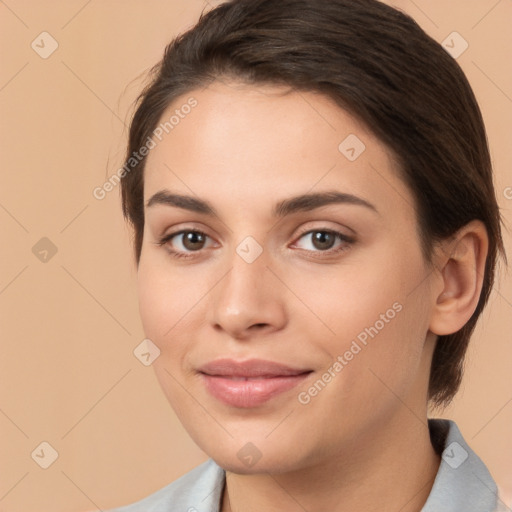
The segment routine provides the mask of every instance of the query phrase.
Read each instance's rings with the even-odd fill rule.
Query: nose
[[[238,339],[247,339],[258,334],[267,334],[282,329],[286,324],[286,309],[283,301],[284,293],[283,286],[273,273],[267,266],[269,262],[265,251],[255,260],[249,263],[235,252],[230,260],[231,268],[215,287],[212,294],[211,306],[212,322],[214,329],[227,333],[230,337]]]

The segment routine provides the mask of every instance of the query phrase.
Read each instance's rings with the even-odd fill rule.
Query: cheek
[[[151,364],[163,391],[179,418],[184,420],[182,406],[189,398],[180,384],[181,380],[179,376],[187,353],[188,346],[179,340],[184,332],[189,332],[191,319],[191,309],[203,293],[196,287],[190,287],[190,278],[178,272],[170,272],[168,262],[157,254],[142,253],[137,274],[137,289],[139,305],[139,311],[145,335],[160,349],[160,356]]]
[[[189,293],[183,279],[178,272],[170,273],[167,265],[160,260],[164,258],[149,254],[143,254],[140,260],[137,277],[137,289],[140,315],[145,334],[165,353],[170,344],[165,341],[172,339],[175,332],[181,328],[181,323],[186,315],[188,302],[193,299],[188,297]]]
[[[316,279],[316,285],[308,279],[304,280],[299,293],[305,294],[309,288],[308,301],[311,309],[318,312],[328,331],[319,324],[325,335],[316,336],[317,342],[333,362],[341,355],[343,368],[340,372],[344,376],[337,380],[340,393],[355,393],[368,399],[384,390],[386,385],[400,393],[405,392],[417,375],[428,325],[429,313],[427,271],[420,253],[415,247],[408,250],[397,250],[393,244],[379,251],[379,259],[370,258],[366,261],[362,260],[350,267],[340,267],[339,272],[327,278]]]
[[[154,362],[176,368],[186,358],[192,334],[203,325],[205,315],[211,289],[214,284],[208,276],[209,270],[205,268],[201,270],[187,267],[178,268],[167,260],[170,256],[161,250],[153,250],[149,247],[141,256],[137,276],[137,289],[140,317],[146,337],[152,340],[160,348],[161,356]]]
[[[149,338],[161,348],[160,343],[160,339],[165,331],[163,328],[165,316],[163,314],[162,305],[165,301],[166,293],[166,289],[161,274],[159,277],[159,270],[143,255],[141,255],[137,276],[137,290],[140,316],[144,329],[145,335]]]
[[[325,337],[316,336],[317,346],[328,353],[323,371],[315,382],[308,383],[310,387],[300,389],[302,393],[298,398],[300,404],[305,404],[302,411],[307,421],[322,425],[326,440],[331,439],[349,438],[355,432],[365,435],[376,429],[404,407],[404,403],[419,403],[423,400],[421,383],[425,380],[421,364],[426,326],[423,319],[425,307],[421,295],[406,297],[398,295],[398,290],[394,289],[389,293],[371,293],[352,297],[359,306],[349,315],[342,307],[338,310],[337,323],[330,321],[336,333],[328,344]]]
[[[377,323],[377,330],[383,331],[382,327],[394,322],[398,315],[397,310],[402,309],[409,300],[406,280],[402,274],[400,263],[395,263],[396,269],[380,259],[377,263],[362,261],[349,265],[341,265],[328,272],[302,273],[298,277],[288,273],[287,281],[294,283],[293,289],[296,294],[316,317],[317,323],[327,336],[321,338],[336,345],[337,341],[352,339]],[[310,326],[316,321],[310,315],[306,315]]]

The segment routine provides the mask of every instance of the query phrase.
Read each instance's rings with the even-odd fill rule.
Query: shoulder
[[[225,471],[211,459],[193,469],[178,479],[143,499],[135,503],[107,511],[105,512],[169,512],[175,510],[181,510],[185,512],[218,512],[219,504],[225,481]]]

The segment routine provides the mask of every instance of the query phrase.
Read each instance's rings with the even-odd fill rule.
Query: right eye
[[[209,236],[202,232],[197,230],[181,230],[176,232],[167,234],[159,240],[158,245],[166,247],[173,257],[181,258],[182,257],[193,257],[195,253],[200,252],[204,247],[206,240],[210,238]],[[173,241],[176,237],[176,242]]]

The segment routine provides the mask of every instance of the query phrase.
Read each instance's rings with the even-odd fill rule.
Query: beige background
[[[121,215],[118,187],[99,202],[91,192],[117,170],[122,160],[130,105],[141,87],[141,74],[158,60],[166,43],[176,34],[191,25],[207,4],[200,0],[52,0],[0,0],[1,67],[0,72],[1,152],[0,197],[1,252],[0,257],[1,356],[0,361],[0,512],[71,511],[100,510],[139,499],[180,476],[208,458],[191,441],[164,398],[150,367],[143,366],[132,352],[144,337],[139,320],[130,237]],[[512,195],[512,151],[509,144],[512,125],[512,30],[512,3],[508,0],[403,0],[391,2],[408,12],[439,42],[456,30],[470,45],[458,59],[473,86],[485,117],[496,174],[496,190],[505,217],[510,227]],[[500,485],[512,491],[512,349],[511,338],[512,286],[504,271],[471,345],[463,388],[452,406],[440,416],[454,418],[471,446],[484,460]],[[58,248],[56,254],[36,254],[31,249],[45,236]],[[52,48],[49,36],[38,36],[45,30],[59,43],[56,51],[45,60],[39,54]],[[49,461],[50,451],[39,443],[48,442],[59,456],[46,470],[37,465]]]

